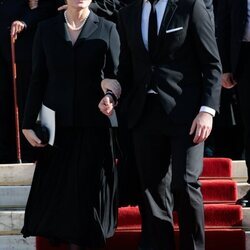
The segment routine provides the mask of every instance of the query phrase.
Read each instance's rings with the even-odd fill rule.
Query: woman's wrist
[[[109,95],[109,97],[110,95],[113,100],[115,106],[116,106],[118,102],[118,98],[117,97],[113,92],[112,90],[108,89],[107,90],[105,94],[105,96]]]

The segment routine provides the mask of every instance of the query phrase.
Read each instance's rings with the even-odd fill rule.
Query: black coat
[[[43,22],[39,25],[34,42],[33,57],[33,66],[31,84],[27,100],[23,126],[25,128],[32,128],[36,121],[42,103],[56,111],[56,123],[61,126],[109,126],[109,119],[99,111],[98,104],[103,95],[100,83],[103,77],[114,79],[118,63],[119,49],[119,39],[115,24],[97,16],[91,12],[76,42],[73,47],[66,31],[66,26],[63,14],[49,20]]]
[[[120,25],[121,51],[118,78],[122,86],[123,92],[127,96],[125,101],[128,112],[128,124],[130,128],[136,125],[142,113],[148,90],[152,81],[157,84],[157,89],[159,93],[161,101],[166,112],[175,124],[190,124],[197,114],[201,106],[207,106],[217,110],[219,109],[220,82],[221,68],[216,42],[213,35],[214,29],[212,22],[203,2],[199,0],[169,0],[160,29],[159,36],[158,49],[155,54],[153,60],[150,59],[149,54],[144,45],[141,35],[141,19],[142,1],[139,1],[125,8],[120,11]],[[176,32],[166,33],[166,31],[176,28],[182,28]]]
[[[238,1],[230,0],[218,0],[217,7],[217,17],[218,43],[222,64],[223,68],[223,72],[229,72],[236,73],[237,65],[238,67],[240,53],[242,42],[247,20],[247,0],[236,0]]]
[[[39,4],[38,8],[31,10],[29,7],[28,0],[0,0],[0,47],[1,53],[6,60],[10,61],[10,30],[12,22],[17,20],[25,22],[27,26],[26,30],[22,31],[18,36],[16,43],[16,62],[25,61],[31,62],[31,58],[32,44],[36,26],[38,22],[52,15],[52,11],[50,7],[51,3],[51,0],[39,0]]]

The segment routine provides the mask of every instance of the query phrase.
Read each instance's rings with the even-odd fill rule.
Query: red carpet
[[[206,236],[206,250],[245,250],[245,234],[243,230],[234,228],[241,226],[243,215],[241,206],[234,205],[237,195],[237,187],[235,182],[231,180],[232,168],[232,163],[230,159],[222,158],[208,158],[204,160],[204,166],[201,179],[202,187],[201,189],[203,194],[204,200]],[[141,221],[138,209],[137,207],[124,207],[119,209],[118,229],[114,237],[108,240],[106,250],[137,250],[138,243],[140,238],[140,225]],[[50,246],[46,239],[37,237],[37,250],[67,250],[66,246],[54,247]],[[178,242],[178,219],[176,213],[174,213],[174,222],[176,230],[175,234],[177,244]]]
[[[240,229],[215,229],[211,230],[206,230],[205,234],[206,240],[206,250],[245,250],[246,246],[245,245],[245,232]],[[138,250],[138,245],[140,238],[140,230],[131,230],[127,231],[118,229],[114,237],[107,241],[107,246],[104,250]],[[66,246],[62,245],[59,247],[52,247],[46,239],[41,238],[37,237],[37,250],[68,250]],[[175,238],[178,245],[179,232],[175,230]],[[177,249],[179,248],[177,244]]]
[[[221,180],[223,179],[218,180],[212,179],[214,180],[201,180],[202,186],[201,185],[201,189],[203,196],[204,202],[207,203],[214,202],[219,202],[219,203],[223,202],[230,203],[228,202],[234,203],[237,199],[237,186],[235,182],[231,180]]]
[[[205,222],[206,228],[213,227],[225,227],[240,226],[242,223],[243,215],[241,207],[237,205],[219,204],[205,204],[204,209],[205,207]],[[139,230],[140,228],[141,220],[138,208],[136,207],[124,207],[119,210],[118,228],[128,230],[135,230],[133,229]],[[178,220],[177,215],[178,214],[174,213],[174,225],[178,227]]]
[[[202,178],[231,178],[232,174],[232,163],[230,159],[226,158],[204,158],[204,164],[203,171],[201,177]]]

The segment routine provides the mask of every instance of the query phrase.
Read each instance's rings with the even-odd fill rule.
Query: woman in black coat
[[[102,247],[105,243],[105,239],[113,235],[116,224],[117,209],[115,202],[115,188],[116,178],[110,146],[109,130],[110,124],[109,119],[99,111],[98,104],[103,95],[101,87],[101,80],[105,77],[114,78],[118,62],[119,48],[119,38],[114,24],[95,15],[89,8],[90,0],[67,0],[68,9],[56,17],[41,23],[38,28],[34,42],[32,78],[23,123],[23,132],[30,144],[39,148],[41,154],[38,160],[26,209],[24,226],[22,230],[24,237],[31,236],[42,236],[68,243],[70,249],[81,249]],[[56,132],[54,146],[44,145],[34,132],[37,117],[42,104],[55,111],[56,123]]]

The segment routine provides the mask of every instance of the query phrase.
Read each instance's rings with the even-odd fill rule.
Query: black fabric
[[[250,78],[250,71],[249,73],[250,65],[250,42],[246,43],[243,43],[241,47],[241,51],[239,59],[240,59],[239,67],[238,88],[239,97],[241,113],[243,122],[244,132],[244,140],[245,150],[244,155],[246,162],[248,173],[248,183],[250,183],[250,107],[249,103],[250,85],[249,86]]]
[[[33,59],[33,68],[31,81],[23,123],[23,128],[32,128],[36,120],[41,107],[42,102],[48,107],[56,112],[56,123],[65,126],[91,126],[106,127],[110,126],[109,119],[99,111],[98,106],[99,102],[103,96],[103,92],[100,86],[101,78],[115,78],[118,63],[119,47],[119,37],[116,28],[114,24],[96,15],[91,11],[89,16],[73,47],[66,30],[64,17],[62,13],[55,17],[41,23],[38,28],[34,42]]]
[[[250,91],[249,84],[250,79],[249,70],[249,59],[250,47],[249,42],[242,42],[247,23],[248,4],[247,0],[238,1],[228,0],[219,0],[217,3],[217,16],[218,44],[224,73],[232,73],[234,78],[238,82],[237,91],[238,89],[240,108],[245,132],[244,136],[245,146],[245,155],[248,172],[248,181],[250,184],[250,136],[249,130],[250,124],[249,95]]]
[[[119,28],[121,43],[121,49],[118,73],[118,80],[122,86],[123,93],[121,110],[128,122],[128,128],[132,130],[132,139],[135,155],[140,188],[140,198],[139,202],[142,218],[142,236],[141,249],[174,249],[174,242],[172,222],[172,209],[174,204],[179,216],[180,228],[180,250],[204,250],[204,221],[203,202],[198,178],[202,171],[203,143],[196,145],[192,142],[193,136],[188,135],[192,122],[203,105],[218,110],[219,106],[221,66],[214,34],[214,26],[210,16],[202,0],[168,0],[159,31],[159,37],[154,56],[154,61],[151,60],[150,54],[145,47],[141,34],[142,12],[143,1],[138,1],[131,5],[122,9],[119,16]],[[148,91],[153,76],[158,95],[149,95]],[[172,178],[169,177],[170,162],[172,166]]]
[[[49,141],[49,131],[47,127],[40,124],[42,123],[38,122],[37,122],[34,127],[33,129],[36,135],[41,141],[42,144],[47,144]]]
[[[157,14],[155,5],[157,4],[157,1],[150,0],[151,5],[151,9],[149,18],[148,35],[148,47],[151,58],[152,60],[156,48],[158,36],[157,33]]]
[[[25,213],[25,220],[22,232],[25,237],[30,236],[43,236],[47,238],[75,244],[87,247],[100,247],[104,245],[107,237],[111,237],[113,235],[117,220],[116,191],[116,168],[113,163],[110,145],[110,137],[108,129],[84,128],[57,128],[57,132],[54,147],[48,146],[40,150],[40,154],[35,171],[31,189]]]
[[[141,35],[141,1],[135,3],[121,10],[119,26],[121,42],[122,43],[121,50],[118,74],[118,80],[122,86],[124,98],[124,109],[128,109],[128,126],[131,128],[136,125],[142,113],[147,93],[148,87],[153,77],[155,83],[164,108],[166,112],[176,124],[191,123],[202,105],[210,107],[218,111],[219,105],[219,98],[221,86],[220,81],[221,66],[216,41],[213,36],[214,32],[214,26],[202,0],[190,1],[179,1],[169,0],[163,18],[159,33],[159,39],[154,58],[154,62],[152,62],[148,52],[145,48]],[[166,31],[180,27],[180,30],[168,33]]]
[[[16,152],[15,125],[13,98],[12,75],[11,57],[10,30],[12,22],[17,20],[25,22],[28,27],[20,33],[15,43],[17,80],[16,78],[19,115],[19,123],[22,124],[23,114],[30,80],[32,61],[31,56],[34,33],[35,33],[37,23],[42,20],[49,17],[52,13],[50,8],[49,8],[51,0],[39,0],[39,7],[33,10],[30,10],[27,0],[1,0],[0,5],[0,163],[12,163],[17,162]],[[33,161],[33,151],[21,132],[20,136],[21,140],[21,152],[23,161]]]
[[[143,221],[142,226],[142,240],[141,245],[151,246],[155,249],[173,250],[175,245],[173,234],[172,217],[173,203],[178,215],[180,226],[180,249],[203,249],[204,239],[204,215],[202,197],[198,179],[202,171],[203,143],[197,145],[192,142],[192,136],[188,135],[188,127],[181,127],[182,133],[174,134],[171,122],[165,115],[158,96],[153,94],[147,97],[145,108],[142,118],[137,126],[133,131],[133,139],[135,150],[136,163],[139,174],[140,189],[142,193],[142,199],[140,203],[140,209]]]

